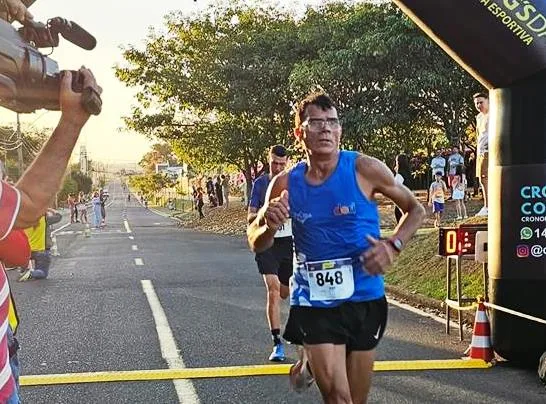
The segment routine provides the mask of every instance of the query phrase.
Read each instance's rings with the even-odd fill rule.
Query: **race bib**
[[[275,238],[291,237],[292,235],[292,230],[291,219],[288,219],[278,230],[275,234]]]
[[[352,296],[355,288],[353,274],[352,260],[349,258],[330,260],[305,263],[307,269],[310,294],[310,301],[324,301],[346,299]]]

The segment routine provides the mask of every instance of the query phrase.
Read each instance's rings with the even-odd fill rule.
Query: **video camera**
[[[39,52],[38,48],[53,48],[59,46],[59,35],[76,45],[87,50],[91,50],[97,45],[94,37],[74,22],[57,17],[51,19],[45,24],[31,20],[26,21],[21,28],[16,29],[7,21],[0,19],[0,105],[13,111],[21,113],[29,113],[39,109],[60,110],[59,91],[61,74],[57,62]],[[77,92],[82,92],[82,104],[89,113],[97,115],[101,112],[102,102],[99,94],[91,88],[83,88],[83,77],[76,71],[72,71],[72,89]],[[34,2],[28,0],[27,5]]]

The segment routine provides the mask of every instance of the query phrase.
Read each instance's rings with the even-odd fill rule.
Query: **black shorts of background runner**
[[[356,351],[366,351],[374,349],[382,337],[386,328],[388,307],[386,297],[364,302],[345,302],[338,306],[330,308],[317,308],[301,306],[291,306],[289,316],[283,337],[291,343],[299,345],[312,345],[324,343],[341,344],[346,345],[347,352]]]
[[[275,238],[273,246],[269,249],[263,252],[256,254],[255,260],[257,262],[259,273],[263,275],[272,274],[278,276],[280,283],[286,286],[289,286],[289,280],[292,275],[293,269],[293,243],[291,235],[290,237]]]

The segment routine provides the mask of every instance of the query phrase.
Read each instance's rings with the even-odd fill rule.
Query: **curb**
[[[436,315],[445,319],[445,303],[441,301],[416,293],[412,293],[397,286],[385,284],[385,289],[386,293],[393,296],[398,301],[404,302],[414,307],[421,309],[426,309],[434,311]],[[463,311],[462,316],[463,324],[469,326],[473,326],[475,316],[473,311]],[[452,321],[455,321],[457,314],[452,314]]]

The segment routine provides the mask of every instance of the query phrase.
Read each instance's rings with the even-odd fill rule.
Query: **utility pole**
[[[23,142],[20,124],[20,117],[18,112],[17,114],[17,129],[18,151],[18,159],[19,179],[23,174],[24,165],[23,158]]]

